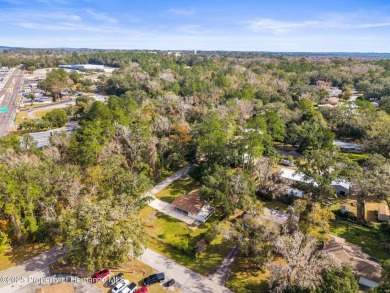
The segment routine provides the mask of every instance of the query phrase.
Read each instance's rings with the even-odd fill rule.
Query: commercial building
[[[100,71],[104,71],[104,65],[86,64],[79,64],[77,65],[59,65],[60,68],[74,70],[91,70]]]

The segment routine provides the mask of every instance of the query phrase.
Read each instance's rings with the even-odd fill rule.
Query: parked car
[[[280,162],[280,164],[287,166],[294,166],[294,163],[291,161],[284,159],[283,158]]]
[[[144,286],[142,287],[135,292],[137,293],[147,293],[148,292],[148,288]]]
[[[129,282],[126,278],[125,280],[123,280],[115,285],[116,286],[112,289],[112,293],[118,293],[122,291],[128,284],[129,286]]]
[[[143,281],[143,285],[146,286],[152,285],[152,284],[160,282],[166,279],[164,273],[157,273],[152,275],[151,275],[144,279]]]
[[[174,279],[170,279],[167,283],[166,281],[166,285],[165,283],[166,287],[170,287],[174,285],[175,284],[175,280]]]
[[[137,286],[133,281],[132,283],[120,291],[120,293],[134,293],[136,291],[137,287]]]
[[[110,287],[114,286],[115,284],[124,279],[124,274],[122,273],[120,273],[110,278],[107,284]]]
[[[105,269],[101,271],[96,273],[92,276],[92,280],[94,284],[95,283],[101,281],[110,274],[110,273],[109,269]]]

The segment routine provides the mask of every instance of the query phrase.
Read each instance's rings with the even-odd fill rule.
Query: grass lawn
[[[345,199],[333,199],[333,203],[330,207],[330,210],[335,211],[339,210],[342,207],[340,206],[344,206],[347,207],[350,212],[351,212],[356,216],[358,216],[357,210],[357,206],[358,204],[356,196],[351,196]]]
[[[197,242],[202,239],[204,234],[211,226],[213,222],[217,221],[216,215],[211,216],[209,220],[194,230],[189,229],[188,225],[182,222],[156,211],[152,208],[147,206],[140,211],[140,216],[144,220],[144,230],[148,236],[148,247],[154,250],[203,275],[208,275],[222,260],[230,251],[233,246],[229,241],[225,240],[220,236],[209,244],[205,252],[204,251],[197,260],[194,255],[194,248]],[[224,225],[229,225],[229,222],[224,222]]]
[[[254,292],[261,293],[269,292],[268,286],[267,279],[269,275],[269,271],[262,271],[257,268],[252,266],[252,262],[250,257],[245,257],[240,255],[235,258],[230,271],[229,277],[226,283],[226,287],[237,293],[250,293]]]
[[[274,200],[270,201],[261,201],[264,207],[266,207],[272,210],[278,210],[283,212],[287,212],[287,208],[290,206],[288,204],[277,200]]]
[[[188,194],[191,191],[195,189],[200,187],[200,183],[189,176],[185,178],[181,179],[174,182],[170,185],[156,194],[155,196],[161,200],[165,201],[166,202],[171,203],[179,196],[184,194]]]
[[[356,245],[360,246],[364,252],[371,256],[376,258],[382,260],[390,259],[390,255],[387,251],[385,245],[386,243],[390,243],[390,236],[386,235],[377,229],[365,227],[348,222],[340,220],[336,220],[331,222],[330,234],[332,234],[344,238],[349,242]]]
[[[35,110],[37,111],[32,112],[32,116],[34,116],[36,118],[40,118],[42,117],[46,114],[52,111],[53,110],[55,109],[52,108],[48,108],[50,109]]]
[[[0,271],[16,265],[28,259],[43,253],[50,249],[52,247],[47,244],[37,244],[33,246],[32,245],[28,245],[13,247],[5,251],[0,254]]]

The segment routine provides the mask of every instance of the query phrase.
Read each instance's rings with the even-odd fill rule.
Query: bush
[[[64,126],[68,121],[68,117],[65,109],[55,109],[47,113],[43,118],[43,120],[49,121],[51,125],[52,128],[58,128]]]

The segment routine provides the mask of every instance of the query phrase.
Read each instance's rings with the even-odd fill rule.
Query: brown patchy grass
[[[37,244],[33,246],[32,245],[28,245],[12,247],[6,250],[0,254],[0,271],[16,265],[24,261],[36,256],[45,252],[51,248],[51,246],[47,244]]]

